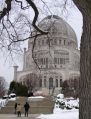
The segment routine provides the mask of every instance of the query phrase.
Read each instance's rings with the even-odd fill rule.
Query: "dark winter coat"
[[[16,110],[17,106],[17,104],[16,102],[14,107],[15,107]]]
[[[28,111],[30,107],[28,103],[26,101],[26,104],[24,106],[25,110]]]

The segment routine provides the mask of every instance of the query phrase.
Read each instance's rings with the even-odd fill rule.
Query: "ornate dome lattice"
[[[70,40],[76,43],[77,46],[77,38],[75,33],[71,26],[65,21],[60,17],[55,15],[51,15],[46,17],[37,25],[42,29],[44,29],[42,30],[53,32],[53,34],[57,35],[61,35],[61,34],[66,38],[69,40]]]

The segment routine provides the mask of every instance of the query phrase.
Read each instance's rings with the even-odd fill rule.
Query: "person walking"
[[[15,111],[14,109],[15,112],[14,113],[16,114],[17,105],[17,101],[14,106]]]
[[[17,105],[17,116],[20,117],[21,117],[21,106],[19,102]]]
[[[28,102],[27,101],[24,105],[25,113],[25,118],[27,116],[28,118],[28,112],[30,107]]]

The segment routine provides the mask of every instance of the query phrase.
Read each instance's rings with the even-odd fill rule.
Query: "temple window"
[[[49,79],[49,89],[53,88],[53,78],[51,76]]]
[[[63,64],[65,64],[65,58],[63,58]]]
[[[54,43],[56,46],[57,42],[57,39],[54,39]]]
[[[61,44],[61,40],[59,40],[59,44]]]
[[[43,64],[45,64],[45,58],[42,60],[44,61]]]
[[[64,45],[66,45],[66,40],[64,40]]]
[[[54,58],[54,64],[57,64],[57,58]]]
[[[60,64],[62,64],[62,58],[60,58]]]
[[[40,39],[38,42],[38,45],[40,45]]]
[[[64,58],[60,58],[60,64],[64,64]]]
[[[62,87],[62,78],[60,76],[60,87]]]
[[[41,58],[41,63],[43,66],[43,58]]]
[[[42,45],[44,45],[44,40],[42,40]]]
[[[56,79],[56,87],[58,87],[58,79]]]
[[[46,78],[46,76],[43,77]]]
[[[48,64],[48,58],[46,58],[46,64]]]
[[[42,79],[40,79],[39,82],[39,87],[42,87]]]
[[[69,63],[69,58],[66,58],[66,63]]]
[[[58,65],[60,61],[60,60],[58,57]]]

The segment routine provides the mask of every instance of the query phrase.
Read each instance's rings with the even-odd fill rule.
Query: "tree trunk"
[[[83,19],[83,32],[81,40],[81,44],[80,55],[81,56],[80,61],[80,72],[81,76],[80,81],[80,91],[79,95],[80,101],[79,118],[80,117],[79,119],[91,119],[91,35],[90,37],[91,33],[91,18],[88,16],[84,16]]]
[[[79,105],[80,103],[79,115],[79,119],[91,119],[91,1],[87,0],[73,0],[76,5],[81,12],[83,16],[83,33],[81,39],[80,54],[81,58],[80,56],[80,73],[81,79],[80,77],[80,81],[79,85],[80,83],[79,89],[80,87],[79,96],[80,101]]]

